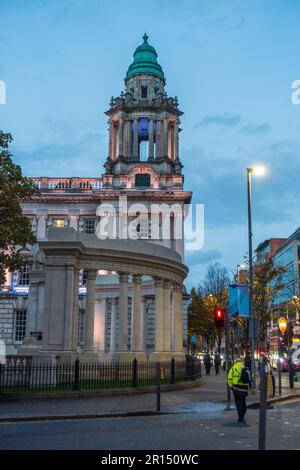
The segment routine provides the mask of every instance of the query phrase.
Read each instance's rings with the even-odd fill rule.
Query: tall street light
[[[256,387],[255,362],[254,357],[254,341],[255,327],[253,307],[253,267],[252,244],[252,209],[251,186],[251,175],[260,176],[265,175],[265,168],[260,166],[256,166],[258,167],[247,168],[247,184],[248,206],[248,239],[249,261],[249,304],[250,338],[251,362],[251,369],[253,373],[253,389],[257,388]]]

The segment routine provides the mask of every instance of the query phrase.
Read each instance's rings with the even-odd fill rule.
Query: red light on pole
[[[214,312],[215,327],[220,328],[224,327],[225,319],[225,313],[224,309],[220,308],[216,308]]]

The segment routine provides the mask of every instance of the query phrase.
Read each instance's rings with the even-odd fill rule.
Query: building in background
[[[180,262],[184,264],[184,235],[183,230],[184,204],[191,202],[192,193],[183,190],[182,165],[179,154],[180,112],[177,98],[168,97],[165,88],[166,82],[163,71],[157,60],[157,52],[148,42],[146,33],[141,45],[135,50],[133,63],[129,66],[125,79],[125,90],[117,98],[112,98],[107,112],[109,131],[108,155],[104,164],[105,171],[103,175],[89,178],[73,177],[40,177],[32,178],[41,194],[22,205],[24,213],[31,221],[33,230],[39,242],[47,242],[50,229],[72,228],[81,235],[94,235],[98,223],[105,214],[97,213],[98,205],[108,202],[116,208],[116,238],[122,238],[119,207],[120,196],[126,196],[128,204],[136,206],[136,211],[127,213],[129,223],[139,216],[137,243],[142,241],[164,247],[179,256]],[[0,339],[5,341],[7,354],[39,350],[45,339],[45,276],[41,273],[44,259],[39,246],[29,247],[20,247],[20,251],[28,261],[22,272],[7,273],[6,285],[2,286],[0,300]],[[119,276],[115,271],[100,269],[97,273],[95,289],[94,330],[94,346],[100,357],[107,358],[112,348],[112,320],[116,329],[120,323]],[[144,352],[149,355],[155,350],[156,332],[156,286],[151,277],[141,276],[141,306],[144,320],[142,346]],[[85,348],[86,313],[86,294],[87,274],[82,268],[79,273],[78,290],[78,313],[76,321],[76,345],[78,353]],[[162,236],[162,219],[159,207],[155,216],[160,229],[153,233],[154,222],[150,210],[152,204],[176,206],[170,213],[170,235],[167,239]],[[130,351],[134,281],[131,274],[126,282],[128,290],[128,348]],[[184,295],[182,305],[181,351],[186,344],[187,330],[187,299]],[[174,297],[174,286],[164,283],[160,287],[165,298],[171,295],[169,305]],[[181,224],[182,236],[175,238],[175,225]],[[138,203],[146,206],[146,212],[139,212]]]

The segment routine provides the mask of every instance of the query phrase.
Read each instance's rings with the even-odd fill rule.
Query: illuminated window
[[[15,341],[23,341],[24,338],[26,334],[26,310],[16,310],[15,315]]]
[[[52,227],[57,228],[64,228],[65,225],[64,220],[65,219],[53,219],[52,223]]]
[[[29,284],[29,266],[27,265],[25,265],[22,270],[21,269],[18,273],[18,286],[28,286]]]
[[[147,161],[149,153],[149,141],[145,140],[143,140],[140,142],[139,149],[139,157],[140,161]]]

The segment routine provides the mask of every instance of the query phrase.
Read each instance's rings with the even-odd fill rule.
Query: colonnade
[[[131,333],[130,344],[128,336],[128,307],[129,273],[121,272],[119,276],[119,320],[117,329],[117,297],[112,298],[111,311],[110,352],[112,359],[125,360],[133,356],[146,360],[144,331],[146,316],[146,310],[145,301],[142,296],[142,274],[132,274],[132,300]],[[155,299],[155,346],[152,358],[166,359],[174,354],[179,355],[183,353],[182,302],[182,285],[163,278],[154,277]],[[87,270],[85,326],[85,339],[84,352],[93,353],[94,329],[95,280],[96,275],[95,271]]]
[[[177,160],[179,153],[178,121],[174,119],[170,119],[166,116],[162,118],[148,118],[148,138],[149,144],[148,159],[161,158],[167,156],[173,160]],[[139,121],[139,116],[132,119],[121,115],[117,120],[111,119],[109,131],[109,157],[113,160],[121,156],[134,160],[139,160],[139,131],[138,127]]]

